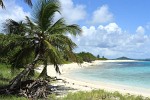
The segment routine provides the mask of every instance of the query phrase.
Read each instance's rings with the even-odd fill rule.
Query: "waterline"
[[[143,88],[150,89],[150,62],[107,62],[102,65],[98,66],[87,67],[87,68],[75,70],[68,74],[70,75],[70,76],[75,78],[84,80],[88,80],[92,82],[101,82],[124,85],[132,86],[137,87]]]

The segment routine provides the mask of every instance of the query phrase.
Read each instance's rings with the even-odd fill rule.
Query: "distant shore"
[[[60,65],[60,70],[62,74],[63,75],[58,75],[55,71],[54,67],[51,65],[48,66],[47,71],[49,76],[53,76],[59,78],[60,78],[66,81],[65,84],[61,82],[61,83],[58,84],[62,84],[66,86],[66,87],[70,87],[78,90],[73,91],[71,92],[80,91],[90,91],[94,89],[104,89],[106,91],[113,92],[117,91],[123,94],[129,93],[135,95],[141,95],[146,97],[150,97],[150,90],[148,89],[141,88],[128,86],[118,84],[114,84],[101,82],[95,82],[85,81],[84,79],[82,80],[76,79],[72,77],[69,76],[69,72],[74,70],[76,69],[88,67],[91,67],[95,65],[101,65],[102,67],[103,63],[108,62],[137,62],[137,60],[106,60],[102,61],[97,60],[90,63],[84,62],[84,63],[80,65],[81,64],[73,63],[69,64],[65,64],[61,66]],[[39,72],[41,71],[42,67],[42,65],[39,70]]]

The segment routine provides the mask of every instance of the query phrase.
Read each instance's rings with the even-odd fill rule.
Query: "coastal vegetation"
[[[79,62],[81,63],[86,62],[90,62],[91,64],[92,61],[99,60],[106,60],[108,59],[103,56],[101,57],[98,55],[97,57],[92,54],[93,53],[87,52],[81,52],[76,54]]]
[[[62,98],[59,99],[62,100],[150,100],[150,98],[146,98],[141,96],[136,96],[128,94],[124,95],[121,94],[117,92],[112,92],[114,93],[103,91],[105,90],[94,90],[89,92],[81,91],[74,93],[70,93],[66,96]],[[58,100],[56,99],[55,99],[53,100]]]
[[[82,52],[77,54],[83,61],[87,62],[91,62],[97,59],[96,58],[93,54],[92,54],[88,52]]]
[[[17,22],[9,18],[4,26],[6,34],[1,35],[2,39],[0,44],[1,44],[0,48],[1,46],[0,56],[4,59],[1,59],[1,63],[2,62],[10,64],[12,69],[18,69],[23,68],[19,74],[11,80],[7,86],[1,88],[0,90],[0,94],[21,94],[24,96],[32,98],[46,97],[49,94],[47,88],[48,84],[49,84],[47,79],[46,81],[47,73],[47,65],[52,63],[55,67],[56,72],[60,73],[58,65],[62,64],[63,62],[64,57],[66,57],[75,61],[76,61],[76,57],[74,53],[73,54],[73,50],[76,46],[76,44],[67,36],[67,32],[68,33],[75,36],[80,34],[81,30],[79,26],[75,24],[69,25],[66,24],[64,19],[63,18],[57,19],[59,20],[54,21],[54,17],[56,12],[60,13],[60,6],[59,1],[55,0],[38,0],[37,4],[34,7],[32,15],[32,21],[27,15],[25,21],[23,21]],[[31,76],[35,74],[34,70],[39,63],[44,65],[44,69],[36,80],[31,80]],[[43,91],[38,91],[41,90]]]

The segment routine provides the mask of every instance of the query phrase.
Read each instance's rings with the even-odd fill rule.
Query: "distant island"
[[[120,57],[112,60],[133,60],[146,61],[150,61],[150,58],[142,59],[134,59],[126,57],[122,56],[124,57]]]
[[[127,57],[122,56],[124,57],[120,57],[113,60],[135,60]]]

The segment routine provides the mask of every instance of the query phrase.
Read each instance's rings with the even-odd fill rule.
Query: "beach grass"
[[[118,92],[110,93],[112,92],[107,92],[103,90],[94,90],[90,92],[81,91],[74,93],[70,93],[66,96],[62,98],[59,99],[62,100],[150,100],[150,98],[148,98],[140,96],[131,95],[129,94],[123,95]]]
[[[13,77],[13,75],[11,73],[10,65],[2,64],[0,64],[0,86],[6,85],[10,83],[9,82]]]
[[[15,77],[21,70],[24,70],[22,69],[19,71],[14,71],[16,72],[12,74],[11,71],[11,66],[9,65],[4,64],[0,63],[0,86],[4,86],[9,84],[9,81]],[[0,95],[0,100],[28,100],[28,99],[24,97],[20,97],[15,95]],[[35,78],[39,75],[39,73],[35,73],[34,79]]]
[[[19,72],[23,70],[24,69],[17,70],[16,69],[14,73],[11,72],[11,66],[9,65],[0,63],[0,86],[7,85],[8,85],[10,80],[14,78]],[[39,73],[35,72],[35,74],[33,78],[35,79],[36,78],[39,76]]]
[[[94,90],[90,92],[81,91],[74,93],[68,93],[68,95],[64,97],[58,97],[54,94],[48,96],[47,100],[150,100],[150,98],[148,98],[140,96],[131,95],[129,94],[123,95],[117,92],[111,93],[112,92],[107,92],[103,90]],[[0,100],[28,100],[28,99],[24,97],[20,97],[12,95],[7,96],[3,95],[0,95]],[[44,100],[42,99],[37,99],[40,100]]]
[[[13,95],[0,95],[0,100],[29,100],[27,98],[23,97],[21,97]]]

